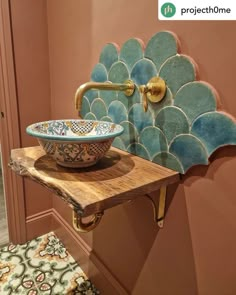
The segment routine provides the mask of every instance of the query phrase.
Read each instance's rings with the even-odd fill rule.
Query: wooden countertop
[[[146,160],[115,148],[111,148],[104,158],[102,159],[94,167],[76,169],[60,167],[54,160],[45,154],[41,147],[37,146],[12,150],[10,166],[17,174],[30,178],[51,190],[58,195],[71,206],[77,210],[81,215],[86,216],[103,211],[119,204],[132,200],[137,197],[158,190],[161,186],[165,186],[179,181],[180,177],[179,173]]]

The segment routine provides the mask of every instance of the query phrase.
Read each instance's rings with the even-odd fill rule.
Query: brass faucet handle
[[[147,92],[149,91],[147,86],[145,85],[141,85],[139,88],[139,90],[142,94],[142,101],[144,112],[147,112],[148,108]]]
[[[148,108],[147,100],[148,100],[153,103],[155,103],[159,102],[165,97],[166,91],[166,86],[165,82],[162,78],[158,77],[154,77],[152,78],[151,78],[147,84],[148,85],[142,85],[139,87],[139,91],[143,94],[143,103],[144,111],[146,112]]]

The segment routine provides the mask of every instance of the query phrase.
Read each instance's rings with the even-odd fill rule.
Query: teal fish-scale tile
[[[169,88],[167,87],[166,93],[164,98],[161,101],[157,103],[153,103],[149,102],[149,106],[148,106],[151,112],[151,114],[152,112],[155,119],[157,115],[164,107],[168,106],[172,106],[174,102],[172,93],[171,92]]]
[[[108,73],[108,79],[113,83],[124,83],[128,78],[129,80],[129,74],[128,69],[125,63],[119,61],[119,62],[114,63],[111,67],[109,72]]]
[[[92,113],[90,112],[86,114],[84,118],[84,119],[89,120],[97,120],[96,116]]]
[[[197,137],[197,138],[203,142],[206,147],[209,154],[210,155],[218,148],[222,146],[229,145],[236,145],[236,125],[235,121],[228,116],[222,112],[210,112],[204,114],[200,116],[194,121],[192,126],[191,133]]]
[[[113,122],[111,118],[107,116],[102,117],[100,120],[103,121],[109,122]]]
[[[124,62],[128,67],[131,70],[134,64],[139,60],[143,58],[143,48],[144,46],[142,42],[141,44],[141,40],[135,39],[130,39],[124,43],[121,49],[120,54],[120,60]]]
[[[184,170],[181,164],[177,158],[172,154],[168,152],[159,152],[161,153],[157,153],[153,158],[152,161],[160,165],[181,173],[184,173]]]
[[[185,113],[191,122],[200,115],[204,113],[216,110],[217,103],[215,95],[210,86],[203,82],[194,81],[196,82],[191,82],[185,85],[181,88],[179,90],[176,94],[174,101],[174,105],[182,109]]]
[[[161,32],[159,32],[152,37],[148,43],[145,52],[145,57],[151,59],[154,63],[155,64],[158,71],[163,63],[164,63],[166,59],[177,54],[178,44],[177,40],[173,33],[165,31]]]
[[[99,63],[93,68],[91,76],[91,80],[97,82],[104,82],[108,80],[108,74],[106,68],[103,64]]]
[[[91,112],[95,115],[98,120],[101,120],[99,119],[105,116],[107,116],[107,109],[105,104],[100,98],[96,98],[98,99],[95,99],[91,105]]]
[[[92,103],[94,99],[98,98],[98,91],[96,90],[89,90],[87,91],[86,91],[85,95],[88,100],[89,100],[90,104]]]
[[[133,143],[128,146],[127,151],[130,153],[138,156],[145,159],[150,160],[150,155],[149,155],[147,150],[146,149],[142,144],[138,143]]]
[[[84,96],[82,102],[81,114],[82,118],[84,118],[86,114],[90,112],[90,105],[89,101],[86,96]]]
[[[164,107],[158,114],[155,121],[155,126],[161,129],[167,139],[168,142],[170,143],[173,138],[180,134],[184,134],[189,133],[189,124],[186,116],[183,111],[173,106],[167,106],[169,107]]]
[[[113,146],[119,149],[126,151],[126,148],[122,139],[118,137],[116,137],[113,142],[112,145]]]
[[[147,112],[144,112],[142,104],[134,104],[130,110],[128,114],[128,120],[137,128],[138,132],[141,132],[144,128],[149,126],[153,126],[153,118],[151,113],[150,110],[147,110]]]
[[[112,120],[114,123],[118,124],[123,121],[127,121],[128,115],[127,116],[127,111],[124,105],[119,101],[113,101],[109,106],[108,111],[108,115]]]
[[[184,134],[186,135],[180,135],[175,138],[172,142],[169,149],[170,153],[174,154],[183,166],[184,173],[191,167],[200,164],[208,165],[208,157],[207,152],[204,146],[201,141],[194,136],[189,134]]]
[[[137,130],[133,124],[127,121],[126,122],[122,122],[120,125],[124,128],[124,132],[119,137],[123,142],[125,147],[127,148],[129,145],[138,141],[138,134]]]
[[[135,87],[135,90],[132,96],[127,97],[124,92],[118,92],[118,100],[123,103],[127,110],[129,111],[132,106],[136,103],[141,103],[141,96],[139,91],[137,87]]]
[[[186,83],[194,81],[196,78],[196,73],[195,66],[191,60],[187,57],[183,55],[177,55],[167,59],[165,63],[161,66],[159,74],[159,76],[163,78],[167,85],[170,89],[173,95],[175,95],[178,90]]]
[[[100,90],[99,92],[99,96],[104,102],[107,108],[108,108],[111,103],[112,102],[116,100],[117,100],[117,93],[116,91],[106,90]]]
[[[118,55],[117,46],[111,43],[109,43],[103,48],[101,53],[100,55],[99,62],[103,64],[106,68],[108,72],[113,63],[117,62],[118,60]]]
[[[140,139],[139,140],[142,145],[146,148],[151,158],[157,153],[163,151],[167,151],[168,149],[167,141],[166,138],[163,133],[159,128],[153,127],[147,127],[145,128],[144,128],[140,135]]]
[[[131,74],[131,80],[132,80],[138,85],[146,85],[151,78],[155,76],[157,76],[157,72],[155,64],[151,61],[147,59],[142,59],[136,63],[132,69]]]

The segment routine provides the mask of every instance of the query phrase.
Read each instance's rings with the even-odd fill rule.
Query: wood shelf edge
[[[72,208],[82,215],[87,216],[100,212],[132,200],[139,196],[158,190],[163,186],[175,183],[180,180],[180,174],[174,171],[115,148],[111,148],[106,159],[100,161],[98,168],[86,169],[84,173],[57,166],[54,161],[49,158],[40,147],[30,147],[28,148],[14,149],[11,153],[10,168],[20,176],[27,177],[52,191],[66,202]],[[114,156],[119,160],[112,162],[112,156]]]

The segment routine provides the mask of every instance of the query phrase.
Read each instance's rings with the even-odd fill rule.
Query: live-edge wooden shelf
[[[150,193],[168,185],[179,181],[179,173],[115,148],[111,148],[104,158],[99,161],[97,165],[89,168],[71,169],[73,168],[64,168],[56,164],[54,160],[45,154],[41,147],[37,146],[11,150],[11,158],[10,167],[18,174],[30,178],[51,190],[58,195],[82,216],[85,217],[105,210],[133,199],[144,194]]]

